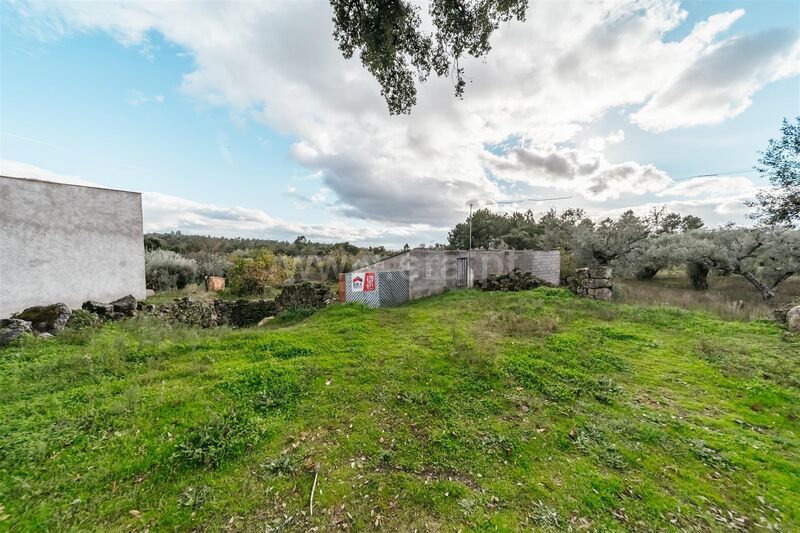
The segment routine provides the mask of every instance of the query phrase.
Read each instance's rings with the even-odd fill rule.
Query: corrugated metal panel
[[[348,302],[359,302],[371,307],[388,307],[401,304],[409,299],[409,280],[408,271],[375,272],[375,290],[369,291],[354,291],[352,288],[352,281],[354,273],[347,273],[344,276],[345,288],[345,300]]]
[[[378,273],[378,283],[380,287],[380,307],[386,307],[395,306],[405,302],[409,299],[409,271],[388,271]]]

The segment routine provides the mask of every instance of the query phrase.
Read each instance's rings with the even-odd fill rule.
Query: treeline
[[[645,216],[639,216],[628,210],[615,219],[610,217],[599,221],[591,220],[581,209],[569,209],[560,213],[551,210],[537,220],[532,212],[499,214],[483,209],[472,214],[472,248],[499,249],[559,249],[562,253],[562,276],[569,276],[577,266],[608,266],[613,268],[616,276],[652,279],[663,269],[684,266],[693,286],[700,290],[708,288],[708,274],[741,275],[766,299],[771,299],[784,281],[800,271],[800,232],[789,227],[774,226],[738,227],[728,225],[721,228],[707,229],[701,218],[655,209]],[[448,236],[448,248],[461,249],[468,247],[470,219],[453,227]]]
[[[389,254],[383,246],[363,248],[344,242],[331,244],[313,242],[300,235],[292,242],[262,239],[216,237],[196,235],[186,235],[179,232],[166,233],[153,233],[145,235],[145,271],[147,287],[157,291],[181,289],[192,283],[202,284],[207,276],[223,276],[227,278],[229,290],[240,295],[254,295],[265,294],[273,287],[278,287],[290,280],[336,281],[340,272],[346,272],[363,265],[377,261]]]
[[[385,247],[381,246],[363,248],[353,245],[348,242],[332,243],[323,243],[310,241],[304,236],[298,236],[293,242],[265,239],[234,237],[219,237],[200,235],[183,234],[179,231],[167,233],[149,233],[144,236],[144,245],[146,250],[168,250],[182,254],[204,252],[220,254],[229,254],[238,250],[245,250],[266,249],[278,255],[297,256],[319,256],[334,252],[342,252],[353,255],[365,252],[381,255],[387,254]]]

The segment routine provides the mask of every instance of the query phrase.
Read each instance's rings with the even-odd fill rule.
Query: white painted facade
[[[62,302],[74,308],[89,300],[108,302],[129,294],[139,299],[145,299],[144,253],[141,197],[139,193],[0,176],[0,318],[4,318],[27,307]]]

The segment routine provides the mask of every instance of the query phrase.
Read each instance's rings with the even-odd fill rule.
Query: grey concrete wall
[[[409,270],[409,291],[411,300],[443,292],[447,288],[457,288],[457,259],[467,257],[467,252],[462,250],[412,250],[359,269],[361,271]],[[491,274],[502,274],[510,272],[515,268],[531,272],[536,276],[554,285],[558,285],[560,281],[560,253],[556,251],[510,250],[473,250],[471,257],[472,280],[484,279]]]
[[[144,258],[141,195],[137,193],[14,178],[0,177],[0,317],[6,317],[29,306],[63,302],[72,307],[78,307],[85,301],[91,299],[107,302],[131,294],[141,300],[145,297]]]

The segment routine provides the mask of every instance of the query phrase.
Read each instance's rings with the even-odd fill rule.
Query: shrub
[[[145,252],[145,265],[146,287],[158,291],[164,291],[174,289],[182,289],[195,278],[198,268],[197,261],[184,257],[177,253],[166,250],[153,250]]]
[[[196,282],[201,283],[209,276],[216,276],[225,277],[233,263],[225,256],[211,252],[202,251],[186,255],[191,259],[197,262]]]
[[[262,249],[246,254],[232,254],[230,258],[232,265],[228,273],[228,285],[233,292],[242,295],[256,295],[263,294],[272,287],[280,286],[293,276],[295,268],[294,260],[290,257],[281,255],[277,256],[267,249]]]

